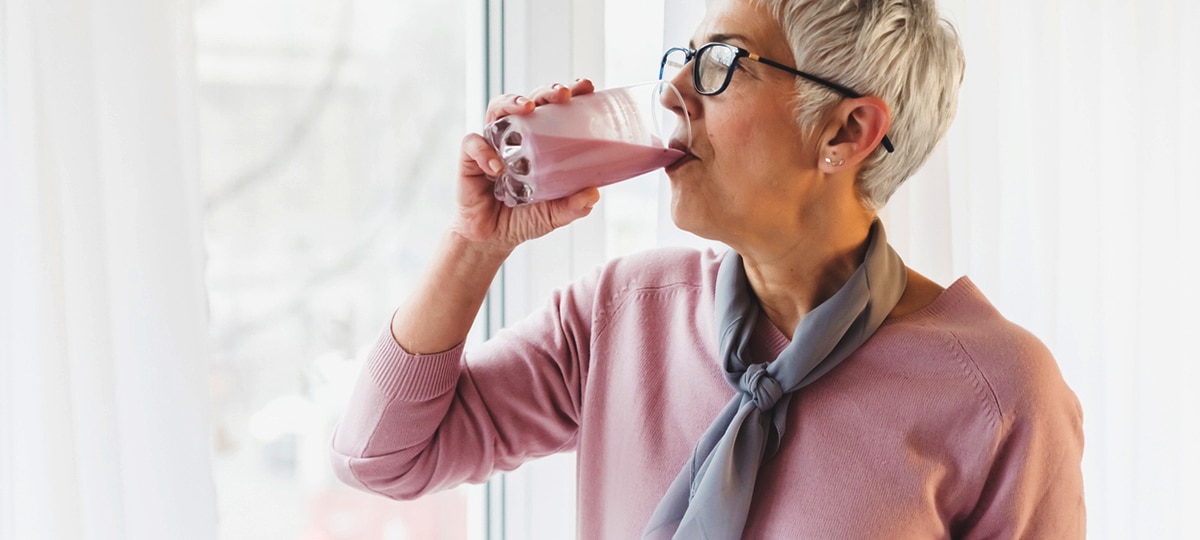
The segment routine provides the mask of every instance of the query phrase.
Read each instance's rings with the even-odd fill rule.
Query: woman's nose
[[[671,85],[676,91],[664,88],[660,90],[660,100],[663,106],[688,121],[698,118],[700,107],[698,96],[695,91],[690,77],[685,75],[691,72],[685,65],[685,69],[680,70],[672,79],[662,81]]]
[[[687,99],[686,86],[682,89],[678,87],[671,81],[660,81],[658,89],[660,102],[664,108],[674,113],[677,120],[675,124],[668,120],[662,127],[661,135],[670,137],[673,147],[678,143],[682,143],[686,148],[690,148],[692,143],[692,122],[695,116],[691,111],[697,101]]]

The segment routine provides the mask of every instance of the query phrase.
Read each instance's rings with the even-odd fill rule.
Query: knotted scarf
[[[789,345],[769,364],[749,357],[750,341],[761,309],[750,287],[740,255],[731,251],[720,264],[716,281],[715,312],[720,356],[728,383],[738,391],[700,439],[691,456],[655,510],[643,534],[644,539],[683,539],[734,540],[742,537],[761,464],[775,455],[785,432],[787,410],[793,393],[829,372],[867,340],[897,304],[906,286],[906,269],[899,255],[889,246],[881,223],[877,220],[871,224],[865,260],[838,292],[802,318]]]

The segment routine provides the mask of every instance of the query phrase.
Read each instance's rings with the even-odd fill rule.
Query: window
[[[197,53],[211,317],[216,345],[211,373],[214,460],[222,538],[559,538],[574,535],[574,488],[573,455],[549,457],[497,478],[486,488],[465,487],[410,503],[399,503],[346,488],[331,476],[327,453],[331,432],[367,352],[431,254],[452,210],[455,155],[463,132],[480,128],[486,93],[523,92],[542,84],[586,75],[605,88],[654,79],[664,44],[664,2],[533,0],[507,3],[461,0],[445,4],[419,0],[301,0],[206,0],[197,7]],[[512,322],[540,306],[547,294],[609,258],[666,243],[695,242],[675,230],[665,209],[665,176],[655,173],[604,190],[603,203],[592,217],[522,248],[510,260],[489,306],[491,327]]]
[[[333,478],[327,453],[331,432],[364,357],[425,260],[450,214],[456,153],[471,105],[482,101],[482,91],[468,92],[469,84],[482,70],[482,48],[469,48],[470,22],[483,20],[473,2],[404,0],[201,0],[196,9],[202,172],[206,201],[209,300],[215,347],[211,367],[213,450],[221,539],[468,538],[468,487],[405,504],[358,492]]]

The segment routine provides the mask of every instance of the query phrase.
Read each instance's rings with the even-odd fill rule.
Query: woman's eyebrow
[[[750,40],[743,35],[732,33],[718,33],[707,36],[705,43],[719,42],[724,43],[733,40],[739,41],[746,45],[750,45]],[[696,50],[697,46],[694,39],[689,41],[689,48]]]

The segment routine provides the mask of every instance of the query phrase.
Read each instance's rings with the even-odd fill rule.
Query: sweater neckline
[[[898,317],[886,319],[881,326],[881,328],[897,324],[905,324],[924,319],[937,317],[951,310],[965,299],[978,295],[978,287],[966,276],[962,276],[941,292],[935,300],[928,305],[916,311]],[[771,322],[760,307],[760,317],[755,331],[765,350],[776,356],[791,343],[790,339]]]
[[[966,276],[962,276],[941,292],[937,298],[928,305],[917,311],[894,318],[886,319],[882,326],[910,323],[917,320],[937,317],[951,310],[966,299],[979,296],[979,291],[975,284]]]

